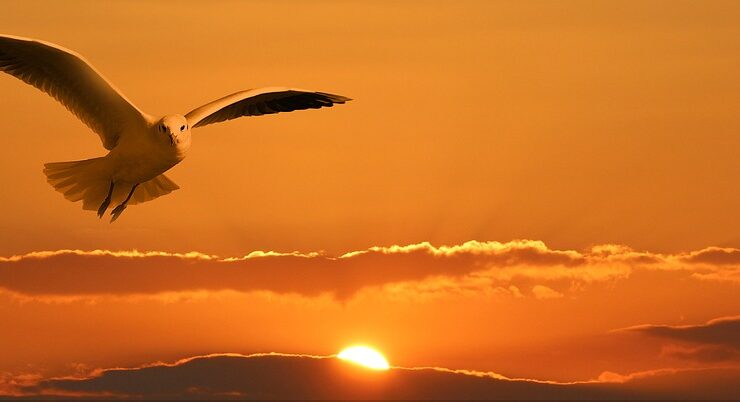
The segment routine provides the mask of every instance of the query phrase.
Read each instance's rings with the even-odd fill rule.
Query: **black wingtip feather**
[[[334,103],[337,103],[342,104],[349,101],[351,101],[354,99],[340,95],[333,94],[321,92],[316,92],[317,95],[320,95],[324,97]]]

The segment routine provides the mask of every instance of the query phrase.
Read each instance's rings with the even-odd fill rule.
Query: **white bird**
[[[37,40],[5,35],[0,35],[0,70],[22,80],[54,97],[96,133],[109,153],[102,157],[79,161],[47,163],[44,169],[48,182],[67,199],[74,202],[82,200],[85,210],[97,210],[98,216],[102,217],[113,200],[119,204],[111,211],[111,222],[115,221],[127,206],[152,200],[180,188],[163,174],[184,159],[191,145],[191,129],[244,116],[250,116],[334,106],[352,100],[344,96],[284,87],[268,87],[237,92],[197,108],[184,115],[174,114],[156,118],[142,112],[81,56],[60,46]]]

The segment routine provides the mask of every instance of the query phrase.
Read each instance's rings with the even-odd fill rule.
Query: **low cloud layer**
[[[314,253],[255,252],[240,258],[223,258],[193,252],[185,254],[158,252],[126,252],[66,250],[32,253],[0,259],[0,289],[26,296],[65,296],[155,294],[168,292],[233,290],[242,292],[265,291],[313,296],[329,293],[340,299],[349,298],[364,288],[423,283],[425,290],[497,289],[514,294],[524,294],[539,298],[557,298],[563,296],[563,288],[576,288],[582,284],[626,278],[637,269],[679,271],[698,279],[735,280],[740,266],[740,249],[710,248],[688,253],[669,255],[635,251],[623,246],[607,245],[597,246],[585,252],[550,249],[540,241],[484,242],[471,241],[461,245],[436,247],[426,243],[405,246],[377,247],[336,256]]]
[[[582,383],[556,383],[508,379],[492,373],[467,372],[432,368],[393,368],[387,371],[373,371],[330,357],[272,354],[247,356],[231,354],[202,356],[179,361],[173,364],[159,363],[138,368],[101,370],[86,378],[43,379],[30,384],[16,386],[15,396],[56,396],[100,398],[192,399],[476,399],[652,399],[685,397],[722,398],[737,398],[740,394],[731,382],[738,379],[739,370],[660,370],[623,376],[616,374],[606,375],[600,380]],[[690,389],[679,382],[690,378]]]

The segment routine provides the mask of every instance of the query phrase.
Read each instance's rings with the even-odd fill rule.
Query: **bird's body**
[[[101,218],[112,202],[119,205],[111,212],[113,222],[128,205],[149,201],[180,188],[163,174],[183,160],[190,148],[192,129],[206,125],[241,117],[333,106],[351,100],[345,97],[326,93],[279,87],[263,88],[237,92],[197,108],[183,116],[176,114],[155,118],[139,110],[80,56],[71,51],[50,43],[0,34],[0,70],[16,77],[53,96],[99,135],[108,154],[102,157],[80,161],[47,163],[44,170],[48,182],[71,201],[83,201],[83,209],[97,210]]]
[[[189,128],[177,133],[165,133],[173,137],[167,138],[161,135],[157,135],[158,125],[155,123],[142,128],[143,133],[124,136],[115,148],[108,153],[104,158],[112,170],[112,179],[134,183],[141,183],[152,179],[173,167],[184,159],[191,146],[191,132]],[[185,118],[181,116],[174,116],[184,124],[176,126],[175,130],[179,127],[186,124]],[[170,118],[170,123],[169,127],[173,125]]]

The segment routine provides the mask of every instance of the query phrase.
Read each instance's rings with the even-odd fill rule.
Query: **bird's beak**
[[[175,136],[171,133],[169,133],[169,138],[172,146],[173,145],[175,144]]]

